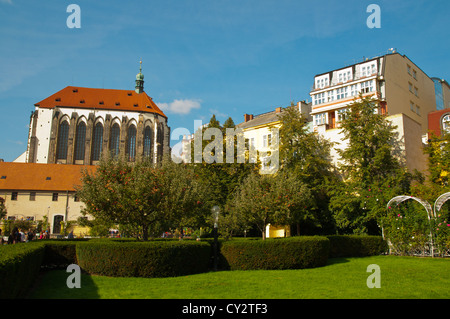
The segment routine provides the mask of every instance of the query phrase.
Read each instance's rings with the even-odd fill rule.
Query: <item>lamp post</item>
[[[214,235],[214,271],[217,271],[218,259],[218,220],[220,211],[220,207],[216,205],[212,208],[212,212],[214,219],[214,231],[213,229]]]

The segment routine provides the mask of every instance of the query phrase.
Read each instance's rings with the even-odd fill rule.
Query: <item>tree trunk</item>
[[[265,223],[262,229],[262,239],[265,240],[266,238],[266,226]]]
[[[144,225],[142,226],[143,228],[143,239],[144,241],[148,241],[148,225]]]
[[[297,228],[297,234],[295,235],[300,236],[300,223],[298,223],[296,224]]]

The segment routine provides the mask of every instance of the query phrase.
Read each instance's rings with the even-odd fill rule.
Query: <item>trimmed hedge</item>
[[[335,235],[326,237],[330,240],[330,258],[345,257],[362,257],[382,254],[388,252],[388,246],[385,240],[380,236],[369,236],[347,235]]]
[[[236,240],[226,241],[221,243],[221,267],[227,269],[235,270],[276,269],[296,269],[317,267],[326,265],[329,253],[329,241],[326,237],[316,236],[299,237],[259,240]]]
[[[92,241],[93,242],[78,243],[76,247],[76,255],[78,264],[84,271],[94,274],[118,277],[165,277],[185,275],[209,271],[211,246],[207,243],[190,241],[160,241],[138,242]]]
[[[0,246],[0,298],[2,299],[23,297],[35,281],[38,276],[44,255],[44,245],[41,243],[21,243],[23,244],[7,245]]]

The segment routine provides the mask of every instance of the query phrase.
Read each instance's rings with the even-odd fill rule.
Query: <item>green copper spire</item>
[[[144,76],[142,73],[142,61],[140,61],[140,68],[139,72],[136,76],[136,81],[135,92],[138,93],[138,94],[143,92],[144,90]]]

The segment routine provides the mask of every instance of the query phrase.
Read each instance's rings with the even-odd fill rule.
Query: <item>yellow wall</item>
[[[36,192],[35,200],[30,200],[30,191],[18,191],[18,195],[17,200],[12,200],[12,191],[1,191],[0,196],[4,198],[7,211],[7,217],[14,216],[17,220],[26,219],[29,217],[33,217],[35,221],[41,220],[47,215],[51,231],[53,231],[53,220],[55,215],[62,215],[65,222],[67,220],[72,221],[77,220],[78,217],[82,216],[81,211],[84,205],[81,201],[76,202],[74,199],[73,192],[58,192],[58,201],[53,201],[53,192]]]

